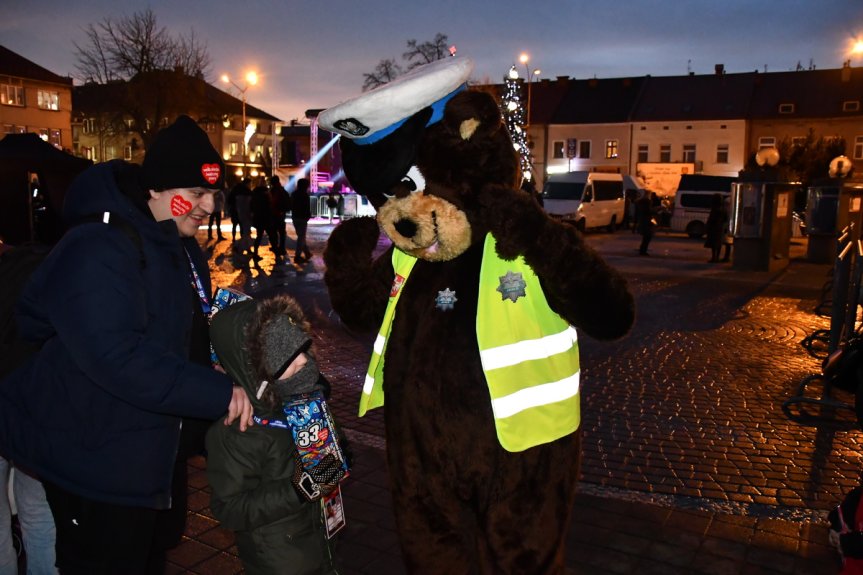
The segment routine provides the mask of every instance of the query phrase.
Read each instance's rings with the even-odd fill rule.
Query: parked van
[[[550,175],[546,181],[542,193],[545,210],[551,215],[573,223],[581,230],[605,226],[611,232],[624,221],[624,201],[623,178],[620,174],[612,173],[578,171],[561,174]]]
[[[687,233],[691,238],[700,238],[706,233],[706,224],[711,208],[712,198],[715,193],[720,193],[727,202],[730,195],[732,184],[737,180],[733,177],[698,175],[682,175],[675,196],[671,216],[671,230]]]

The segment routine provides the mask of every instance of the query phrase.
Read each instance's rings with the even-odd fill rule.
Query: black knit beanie
[[[181,114],[173,124],[159,131],[146,153],[143,163],[144,176],[146,184],[150,189],[160,190],[179,188],[197,188],[221,189],[224,184],[225,167],[220,155],[211,143],[207,135],[191,117]]]
[[[273,318],[262,327],[261,336],[264,342],[263,349],[263,360],[267,370],[273,379],[278,379],[298,355],[308,350],[312,343],[309,335],[291,318],[286,315],[280,315]]]

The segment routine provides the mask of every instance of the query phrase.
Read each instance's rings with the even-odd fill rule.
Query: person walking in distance
[[[252,219],[252,223],[256,230],[256,235],[253,246],[253,258],[257,260],[261,259],[259,249],[265,234],[267,235],[272,251],[276,252],[273,230],[273,215],[269,191],[266,180],[263,176],[259,181],[259,185],[252,191],[251,205]]]
[[[711,207],[706,224],[706,237],[704,245],[711,250],[711,256],[707,263],[715,263],[720,261],[719,256],[727,230],[728,219],[728,214],[724,199],[720,193],[714,193],[711,199]]]
[[[232,223],[232,241],[236,243],[237,239],[236,235],[239,228],[241,239],[246,239],[250,237],[251,217],[250,212],[251,186],[251,178],[245,177],[232,188],[227,197],[227,203]]]
[[[297,236],[296,249],[295,251],[294,262],[299,264],[311,260],[312,254],[307,244],[306,237],[308,222],[311,218],[310,198],[309,194],[310,180],[306,178],[302,178],[297,181],[296,188],[292,196],[292,220]]]
[[[270,178],[270,186],[271,202],[273,217],[273,227],[274,237],[270,238],[274,245],[274,250],[277,256],[286,256],[286,221],[287,213],[291,208],[291,200],[289,195],[282,184],[278,175],[275,175]]]
[[[653,199],[656,193],[645,190],[641,197],[635,202],[635,214],[636,230],[641,236],[641,242],[639,248],[639,255],[645,256],[649,255],[648,248],[654,234],[656,223],[653,205]]]
[[[213,239],[213,231],[212,229],[215,223],[217,238],[220,241],[224,239],[221,229],[222,216],[225,205],[225,191],[220,189],[215,191],[213,195],[214,203],[213,211],[210,215],[208,225],[208,239]]]

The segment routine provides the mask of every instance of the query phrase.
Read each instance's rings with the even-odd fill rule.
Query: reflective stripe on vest
[[[505,261],[496,256],[495,239],[489,233],[486,237],[480,278],[477,319],[477,336],[483,368],[488,384],[499,442],[507,451],[521,451],[540,444],[550,442],[574,432],[580,424],[579,385],[579,359],[576,330],[549,307],[538,278],[521,256],[511,261]]]
[[[521,257],[509,262],[501,260],[496,254],[494,238],[489,234],[485,241],[480,277],[476,329],[483,368],[488,384],[499,442],[507,451],[520,451],[558,439],[575,431],[580,423],[579,398],[579,364],[576,330],[549,308],[536,275]],[[396,274],[385,315],[375,343],[360,402],[359,416],[384,403],[383,384],[383,359],[399,296],[416,259],[398,250],[394,250],[392,262]],[[508,297],[499,289],[508,273],[514,278],[517,290],[523,288],[524,295]]]
[[[383,406],[384,402],[383,381],[383,359],[387,341],[392,327],[396,306],[407,278],[416,262],[416,258],[396,249],[393,251],[392,262],[395,274],[383,321],[373,347],[373,352],[367,372],[360,401],[359,416],[363,416],[368,410]]]

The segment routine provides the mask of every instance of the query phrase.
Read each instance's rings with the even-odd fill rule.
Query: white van
[[[573,223],[582,231],[589,228],[605,227],[611,232],[624,221],[624,212],[625,206],[622,174],[578,171],[561,174],[550,175],[546,181],[542,192],[544,207],[548,214]]]
[[[730,195],[732,185],[737,179],[732,177],[700,175],[683,175],[677,190],[675,194],[671,217],[671,231],[684,232],[692,238],[700,238],[706,233],[706,224],[712,204],[714,194],[719,193],[726,202]]]

